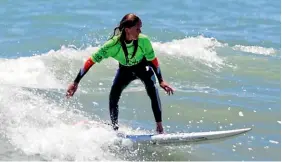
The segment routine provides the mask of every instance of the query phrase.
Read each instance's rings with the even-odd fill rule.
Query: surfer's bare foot
[[[164,132],[162,124],[162,122],[157,122],[156,125],[156,132],[160,134],[163,134]]]

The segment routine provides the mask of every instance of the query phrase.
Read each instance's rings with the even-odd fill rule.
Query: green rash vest
[[[139,34],[138,39],[138,47],[135,56],[131,58],[134,51],[134,47],[133,40],[131,43],[127,44],[125,42],[128,53],[128,63],[126,63],[125,53],[124,55],[123,49],[119,40],[120,35],[114,37],[106,42],[103,46],[99,48],[99,50],[94,53],[93,53],[91,57],[93,62],[98,63],[102,61],[102,60],[106,58],[111,57],[118,61],[121,65],[128,66],[132,66],[138,64],[145,56],[146,60],[151,61],[155,58],[155,54],[151,43],[149,39],[146,35],[142,34]]]

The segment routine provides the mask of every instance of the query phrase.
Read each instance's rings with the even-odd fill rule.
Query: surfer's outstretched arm
[[[69,85],[66,95],[67,97],[68,98],[74,95],[74,94],[78,87],[78,85],[80,81],[83,77],[88,71],[95,63],[90,56],[85,63],[84,64],[84,65],[79,71],[73,83]]]
[[[149,61],[149,65],[153,68],[154,72],[156,75],[158,79],[159,83],[163,82],[163,78],[161,72],[161,71],[157,57],[156,57],[151,61]]]
[[[173,90],[164,80],[162,76],[161,71],[157,57],[156,57],[151,61],[149,61],[149,65],[153,68],[154,72],[156,75],[158,79],[160,85],[166,92],[166,93],[170,95],[171,93],[172,95],[174,91]]]
[[[74,83],[78,84],[82,78],[95,63],[92,59],[93,58],[89,57],[86,62],[85,62],[83,67],[79,70],[79,74],[78,72],[76,79],[75,77]]]
[[[113,42],[112,40],[108,40],[100,49],[92,54],[91,57],[88,58],[84,64],[85,65],[81,68],[80,68],[79,72],[76,77],[73,83],[70,84],[68,88],[66,96],[68,98],[74,95],[75,91],[77,90],[78,85],[80,81],[83,77],[94,64],[97,63],[101,62],[104,59],[110,57],[110,54],[113,53],[112,50],[111,45],[112,47]]]
[[[165,90],[168,95],[173,94],[173,90],[170,86],[170,85],[165,82],[162,76],[162,75],[158,59],[155,54],[154,50],[152,46],[152,44],[149,38],[148,38],[144,40],[144,44],[145,53],[144,55],[149,64],[153,69],[158,79],[160,86]]]

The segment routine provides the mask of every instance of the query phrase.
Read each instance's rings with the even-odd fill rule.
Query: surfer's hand
[[[76,91],[78,87],[78,83],[73,83],[69,85],[67,90],[66,97],[69,98],[74,95],[74,94]]]
[[[160,84],[160,88],[161,87],[165,90],[168,95],[169,95],[173,94],[174,90],[164,81],[163,80]]]
[[[164,132],[162,124],[162,122],[157,122],[156,125],[156,132],[160,134],[163,134]]]

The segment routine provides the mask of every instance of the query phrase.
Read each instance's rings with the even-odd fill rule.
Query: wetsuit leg
[[[117,72],[114,80],[111,89],[109,97],[109,108],[111,121],[113,126],[114,130],[117,130],[118,128],[118,115],[119,111],[118,108],[118,104],[122,91],[126,88],[129,83],[135,79],[136,79],[136,77],[129,69],[123,68],[119,68]]]
[[[136,74],[138,78],[142,81],[145,86],[147,94],[150,98],[151,102],[151,106],[154,114],[155,120],[157,122],[161,122],[162,120],[162,116],[161,103],[159,95],[158,90],[155,85],[156,81],[156,79],[153,70],[150,66],[144,66],[139,68],[136,70]]]

